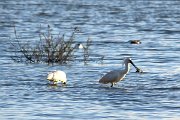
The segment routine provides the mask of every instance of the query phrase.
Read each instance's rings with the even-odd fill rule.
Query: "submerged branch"
[[[51,63],[66,64],[71,61],[71,62],[76,60],[76,58],[74,55],[78,48],[75,46],[78,44],[75,44],[76,28],[75,29],[72,33],[69,39],[65,40],[65,35],[60,36],[60,34],[55,37],[53,36],[52,31],[52,30],[48,24],[47,30],[47,34],[43,32],[40,31],[39,34],[39,41],[38,41],[34,44],[29,42],[25,43],[21,43],[17,34],[16,28],[14,27],[15,40],[11,45],[15,52],[15,55],[10,57],[15,61],[17,62],[36,63],[42,62],[47,63]],[[83,50],[85,51],[82,53],[84,57],[83,61],[85,62],[89,61],[89,48],[91,44],[91,40],[88,38],[86,42],[86,44]]]

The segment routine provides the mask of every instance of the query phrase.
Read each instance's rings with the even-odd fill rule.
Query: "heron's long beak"
[[[137,69],[137,67],[130,59],[130,63]]]
[[[138,72],[142,73],[142,72],[141,68],[140,70],[130,59],[130,63],[135,67],[137,73]]]

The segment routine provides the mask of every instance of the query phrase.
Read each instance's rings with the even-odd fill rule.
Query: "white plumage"
[[[132,62],[130,58],[125,58],[123,64],[125,64],[125,68],[122,70],[114,70],[109,72],[102,77],[99,81],[99,83],[101,83],[106,84],[111,83],[111,87],[113,87],[113,85],[122,80],[123,80],[123,79],[129,71],[130,69],[130,63],[135,67],[137,71],[135,72],[143,72],[138,68],[137,68],[133,62]]]
[[[47,81],[48,80],[54,84],[56,84],[60,82],[64,84],[66,84],[67,81],[66,74],[65,72],[58,70],[56,71],[50,72],[47,77]]]

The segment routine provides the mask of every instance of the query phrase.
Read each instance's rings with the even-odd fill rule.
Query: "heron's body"
[[[62,71],[58,70],[56,71],[50,72],[47,77],[47,81],[48,80],[54,84],[56,84],[60,82],[63,82],[61,83],[66,84],[67,78],[66,77],[66,73]]]
[[[123,80],[123,79],[129,71],[130,69],[130,63],[134,65],[132,66],[135,66],[136,70],[137,68],[132,62],[130,58],[126,58],[124,61],[125,67],[123,70],[114,70],[109,72],[102,77],[99,81],[99,83],[107,84],[110,83],[112,84],[111,87],[118,82],[122,80]]]

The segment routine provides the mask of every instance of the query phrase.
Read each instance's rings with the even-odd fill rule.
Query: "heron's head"
[[[124,58],[123,62],[124,64],[131,63],[132,62],[130,57],[125,57],[127,58]]]
[[[137,73],[138,72],[142,72],[142,70],[135,65],[131,59],[131,58],[128,57],[124,59],[124,63],[131,63],[135,68]]]

